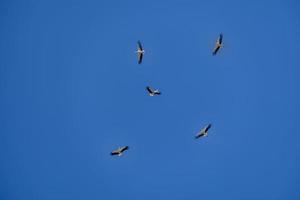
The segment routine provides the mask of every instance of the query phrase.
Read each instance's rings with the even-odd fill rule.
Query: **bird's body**
[[[219,50],[223,47],[223,43],[222,45],[223,41],[223,34],[220,34],[218,40],[216,42],[215,47],[213,51],[213,55],[216,55]]]
[[[120,147],[116,150],[115,150],[110,153],[113,157],[115,155],[122,156],[124,151],[128,150],[129,148],[129,146],[123,146],[125,147]]]
[[[211,127],[211,124],[209,124],[206,126],[198,132],[198,134],[194,137],[197,139],[201,137],[204,137],[208,135],[208,131]]]
[[[161,92],[157,89],[152,89],[151,87],[147,86],[146,89],[148,92],[150,97],[151,96],[161,95]]]
[[[145,52],[145,50],[144,50],[140,41],[136,42],[138,43],[138,48],[136,52],[138,56],[138,64],[141,64],[142,62],[143,56]]]

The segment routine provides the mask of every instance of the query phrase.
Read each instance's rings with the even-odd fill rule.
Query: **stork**
[[[149,96],[152,96],[161,95],[161,93],[158,89],[154,89],[148,86],[146,88],[147,92],[148,90]]]
[[[209,124],[207,125],[199,131],[195,137],[195,139],[197,139],[201,137],[204,137],[208,135],[208,131],[211,127],[211,124]]]
[[[110,153],[112,156],[116,155],[121,156],[124,154],[122,153],[129,149],[129,146],[125,146],[123,147],[119,147],[119,148],[115,150]]]
[[[138,56],[138,64],[141,64],[142,62],[143,56],[145,52],[145,50],[144,50],[140,41],[136,42],[138,43],[138,48],[136,52]]]
[[[222,32],[219,36],[219,37],[216,42],[215,47],[213,51],[213,55],[216,55],[219,50],[223,47],[222,42],[223,44],[223,35]]]

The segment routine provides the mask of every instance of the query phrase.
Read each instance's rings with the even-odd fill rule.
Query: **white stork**
[[[116,150],[115,150],[110,153],[113,157],[115,155],[122,156],[123,152],[129,149],[129,146],[123,146],[125,147],[120,147]]]
[[[204,128],[199,131],[195,137],[195,139],[197,139],[201,137],[204,137],[208,135],[208,131],[211,127],[211,124],[208,124],[208,125],[204,127]]]
[[[161,95],[161,93],[158,89],[154,89],[148,86],[146,88],[147,92],[148,90],[149,96],[152,96]]]
[[[223,35],[222,32],[219,36],[219,37],[216,42],[215,47],[213,51],[213,55],[216,55],[219,50],[223,47],[222,42],[223,44]]]
[[[142,62],[143,56],[145,52],[145,50],[144,50],[140,41],[136,42],[138,43],[138,48],[136,52],[138,56],[138,64],[141,64]]]

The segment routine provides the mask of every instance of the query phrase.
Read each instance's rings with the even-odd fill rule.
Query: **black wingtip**
[[[137,42],[140,49],[142,50],[143,48],[140,40],[137,41]]]
[[[208,131],[212,126],[213,125],[209,123],[206,128],[206,131]]]
[[[223,35],[224,34],[220,33],[219,40],[220,43],[224,42],[223,41]]]

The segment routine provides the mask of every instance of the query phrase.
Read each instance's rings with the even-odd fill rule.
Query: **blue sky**
[[[300,199],[300,139],[299,116],[300,108],[299,77],[300,69],[298,40],[300,33],[300,2],[271,0],[257,1],[220,0],[210,1],[158,1],[104,1],[100,0],[76,1],[30,1],[4,0],[0,4],[0,120],[0,200],[42,200],[151,199],[164,199],[185,200],[200,199],[213,200],[222,199],[239,200],[282,199],[295,200]],[[138,65],[135,53],[137,40],[141,40],[146,51],[143,63]],[[217,56],[212,56],[212,50],[219,33],[224,33],[224,47]],[[213,123],[209,136],[199,140],[194,139],[195,134],[207,123]],[[123,157],[118,158],[109,156],[110,150],[127,144],[130,148]],[[149,97],[144,89],[148,85],[161,89],[162,93],[160,97]]]

